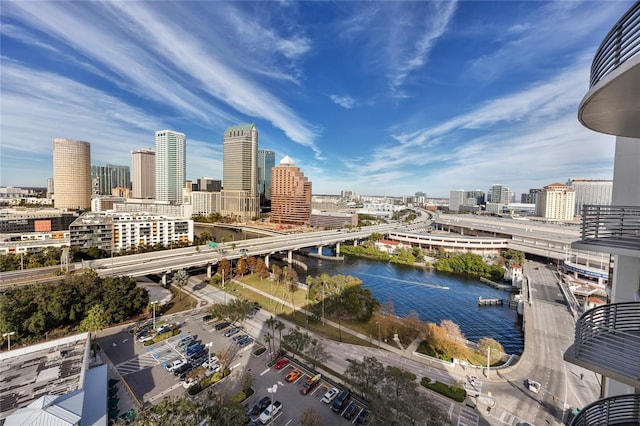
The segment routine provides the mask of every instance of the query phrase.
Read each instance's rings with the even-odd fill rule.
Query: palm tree
[[[275,323],[275,329],[279,331],[279,351],[281,350],[282,332],[286,327],[285,325],[282,321],[278,320],[276,320]]]
[[[189,274],[183,269],[177,271],[174,276],[173,279],[173,283],[181,290],[188,282],[189,278]],[[180,300],[182,297],[182,290],[181,293]]]
[[[274,353],[273,352],[271,344],[272,342],[272,336],[270,333],[266,333],[264,337],[264,341],[268,344],[270,354]]]

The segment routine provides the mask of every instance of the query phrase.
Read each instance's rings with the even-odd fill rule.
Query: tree
[[[231,264],[229,260],[225,258],[224,258],[219,261],[217,272],[223,279],[228,280],[231,276]]]
[[[504,349],[502,345],[496,340],[492,338],[487,337],[479,338],[478,345],[478,350],[480,354],[485,355],[489,352],[489,363],[492,364],[497,360],[501,358],[502,354],[504,354]]]
[[[267,344],[269,348],[269,353],[272,354],[273,354],[274,350],[272,348],[273,335],[270,333],[266,333],[264,337],[264,340]]]
[[[294,293],[298,291],[299,287],[298,286],[298,276],[296,271],[292,267],[286,271],[286,280],[289,285],[289,290],[291,297],[292,304],[294,313],[294,317],[296,311],[295,304]]]
[[[310,342],[309,347],[305,351],[305,353],[311,362],[313,370],[315,369],[317,364],[326,362],[332,359],[332,355],[327,351],[325,346],[323,342],[313,337]]]
[[[263,279],[268,278],[270,274],[268,269],[263,259],[262,258],[258,258],[256,262],[256,271],[262,281]]]
[[[305,408],[302,412],[300,416],[299,421],[300,426],[323,426],[322,417],[317,411],[312,408]]]
[[[87,315],[80,323],[79,327],[79,331],[84,332],[91,332],[95,333],[97,338],[98,332],[102,330],[107,324],[104,309],[101,305],[95,304],[87,311]]]
[[[281,321],[280,320],[276,320],[274,324],[272,329],[278,330],[279,334],[279,351],[281,351],[282,347],[282,331],[286,328],[285,324]]]
[[[302,353],[310,342],[312,337],[306,332],[300,331],[300,327],[296,325],[295,329],[290,329],[288,333],[284,337],[284,343],[292,349],[293,355],[294,360],[295,358],[295,352]]]
[[[245,258],[241,257],[237,260],[235,270],[236,275],[239,275],[242,279],[249,269],[246,261]]]
[[[189,278],[189,274],[183,269],[181,269],[174,274],[172,281],[181,291],[181,293],[180,300],[183,297],[182,290],[187,283],[188,283]]]
[[[455,341],[462,343],[466,343],[466,339],[464,335],[461,331],[459,325],[450,320],[442,320],[440,324],[446,331],[448,338]]]
[[[361,392],[363,396],[367,399],[371,398],[376,392],[376,384],[382,381],[384,374],[384,367],[376,357],[367,357],[365,356],[361,362],[356,360],[348,359],[349,365],[345,371],[345,373],[354,383]]]
[[[246,391],[247,390],[252,387],[255,381],[255,377],[254,376],[250,371],[244,370],[240,375],[238,382],[242,390]]]

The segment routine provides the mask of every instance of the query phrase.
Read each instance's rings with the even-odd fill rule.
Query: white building
[[[575,191],[570,187],[566,185],[558,183],[545,186],[542,191],[538,193],[538,199],[536,205],[536,212],[538,216],[543,217],[547,219],[565,221],[573,220],[575,208]]]
[[[449,210],[455,212],[459,211],[460,206],[464,205],[466,200],[467,192],[468,191],[460,189],[461,190],[451,190],[449,200]]]
[[[155,196],[157,201],[175,203],[179,203],[182,199],[182,189],[185,183],[186,169],[186,138],[185,134],[169,130],[155,131]]]
[[[117,252],[140,246],[148,246],[161,245],[167,247],[174,245],[187,244],[193,241],[193,221],[181,218],[174,218],[144,213],[123,213],[113,211],[109,212],[97,212],[85,213],[70,225],[71,241],[71,246],[84,250],[95,248]]]
[[[611,203],[613,186],[613,180],[581,179],[571,179],[567,184],[573,188],[575,192],[575,215],[582,215],[582,210],[584,205],[610,205]]]

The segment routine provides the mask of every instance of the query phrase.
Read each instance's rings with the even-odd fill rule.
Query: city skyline
[[[455,188],[488,188],[500,182],[518,194],[571,178],[612,179],[614,138],[584,129],[576,118],[577,106],[587,89],[590,62],[601,39],[632,2],[469,2],[377,3],[302,3],[206,2],[124,2],[120,3],[2,2],[2,149],[0,186],[43,186],[52,175],[50,141],[57,136],[92,142],[92,164],[131,164],[130,150],[152,146],[154,131],[169,128],[188,135],[186,179],[222,178],[222,134],[228,126],[255,122],[260,131],[261,148],[276,151],[278,161],[287,153],[314,183],[316,193],[338,194],[343,188],[370,195],[404,195],[424,191],[431,197],[445,197]]]

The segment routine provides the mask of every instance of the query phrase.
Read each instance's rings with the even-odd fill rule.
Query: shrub
[[[466,396],[466,392],[465,389],[459,386],[450,386],[438,381],[431,383],[431,379],[427,377],[423,377],[421,381],[421,385],[425,387],[452,399],[458,402],[463,402]]]
[[[247,396],[246,395],[244,391],[241,391],[237,393],[233,395],[232,395],[229,401],[234,402],[240,403],[245,400]]]
[[[252,352],[254,356],[258,356],[262,354],[266,351],[266,349],[265,347],[261,347]]]

